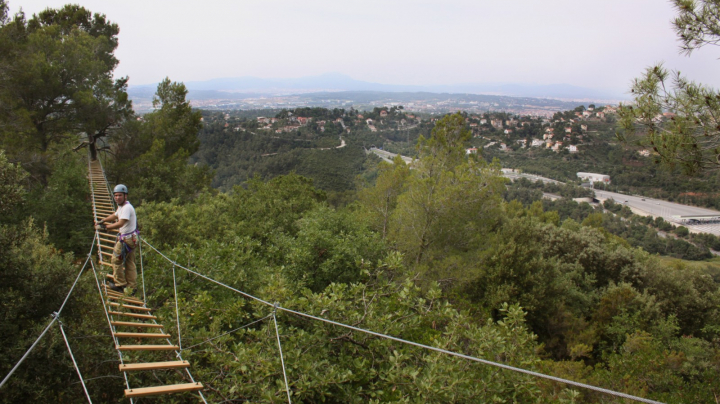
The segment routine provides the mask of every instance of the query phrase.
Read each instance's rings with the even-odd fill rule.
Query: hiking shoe
[[[125,286],[117,286],[113,283],[109,283],[108,287],[112,290],[117,292],[122,293],[124,292]]]

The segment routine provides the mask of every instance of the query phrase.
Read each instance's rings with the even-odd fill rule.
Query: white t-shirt
[[[121,206],[119,206],[115,214],[118,218],[118,220],[123,219],[127,219],[127,222],[119,230],[119,234],[127,234],[132,232],[136,230],[137,225],[136,214],[134,208],[128,200]]]

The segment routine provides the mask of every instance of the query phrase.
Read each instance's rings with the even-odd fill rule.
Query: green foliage
[[[185,100],[188,91],[182,83],[172,82],[166,78],[158,86],[153,102],[156,110],[146,115],[139,121],[128,120],[123,127],[113,138],[115,152],[113,158],[109,159],[107,166],[108,179],[113,183],[123,183],[129,186],[131,200],[138,205],[148,201],[168,201],[175,197],[192,198],[209,186],[213,174],[206,165],[188,165],[189,156],[199,149],[197,134],[201,127],[201,113],[192,110],[189,101]]]
[[[675,234],[679,236],[680,237],[686,237],[689,235],[689,231],[686,227],[682,226],[680,226],[674,230]]]
[[[632,89],[635,102],[620,109],[621,127],[629,134],[640,134],[639,142],[653,148],[659,157],[659,162],[670,167],[679,166],[685,173],[693,175],[708,171],[717,170],[720,166],[720,150],[717,146],[717,141],[720,136],[716,117],[720,107],[720,92],[703,85],[695,83],[682,76],[677,72],[672,75],[660,64],[647,69],[643,76],[635,80]],[[694,1],[690,0],[675,0],[674,4],[680,14],[674,21],[675,28],[682,43],[682,50],[689,55],[694,50],[708,44],[717,45],[720,41],[720,25],[717,20],[720,15],[720,5],[717,1],[707,0]],[[657,117],[666,112],[673,116],[666,121]],[[623,136],[619,136],[625,140],[629,138]]]
[[[16,225],[0,225],[0,281],[0,342],[4,347],[4,353],[0,358],[0,374],[5,376],[50,322],[52,313],[57,311],[75,279],[80,267],[73,263],[72,254],[60,254],[49,242],[47,233],[38,228],[31,219]],[[0,399],[1,403],[34,402],[80,402],[85,400],[83,391],[76,383],[78,379],[56,324],[45,336],[5,385]],[[110,363],[102,363],[112,358],[113,352],[110,338],[103,327],[104,318],[94,308],[98,303],[93,276],[86,274],[80,282],[64,309],[60,319],[65,325],[76,357],[83,364],[92,364],[83,367],[84,378],[88,379],[117,372],[117,367]],[[101,384],[89,382],[88,387],[92,396],[99,398],[105,389],[112,388],[121,391],[122,385],[111,380]]]
[[[469,132],[465,129],[464,120],[460,114],[446,116],[438,122],[431,138],[426,140],[421,138],[419,142],[420,159],[414,163],[414,168],[408,176],[407,190],[397,197],[397,207],[393,213],[390,240],[415,264],[441,259],[450,251],[456,252],[465,251],[478,244],[477,234],[486,230],[496,222],[504,180],[498,176],[499,167],[472,159],[465,159],[465,143],[469,138]]]
[[[282,243],[282,250],[286,255],[286,269],[291,279],[305,285],[312,290],[318,292],[331,283],[350,283],[358,281],[362,272],[368,268],[371,263],[379,260],[385,255],[385,248],[378,234],[368,231],[361,222],[353,221],[345,214],[326,207],[319,207],[304,215],[297,223],[298,231],[296,236]]]
[[[0,225],[11,219],[11,212],[18,207],[23,202],[26,192],[21,183],[27,178],[28,174],[18,165],[13,164],[8,161],[3,150],[0,150],[0,219]]]
[[[40,189],[34,189],[30,192],[26,206],[27,216],[33,216],[37,223],[46,227],[49,241],[57,248],[67,251],[72,251],[79,255],[86,252],[91,239],[93,221],[88,182],[86,176],[86,163],[68,149],[56,151],[53,163],[53,170],[47,181],[47,187]]]
[[[407,188],[407,180],[410,173],[410,169],[400,157],[396,157],[393,164],[379,163],[379,173],[374,185],[375,186],[363,188],[358,196],[360,207],[360,215],[362,219],[367,221],[373,229],[381,234],[382,238],[386,238],[388,234],[390,223],[390,219],[397,206],[398,198]]]
[[[118,62],[114,55],[117,44],[118,26],[107,21],[103,15],[94,14],[77,5],[68,5],[59,10],[47,9],[28,20],[20,13],[0,27],[0,51],[3,55],[0,79],[0,99],[4,107],[0,110],[0,144],[14,161],[19,161],[44,186],[51,170],[47,162],[52,158],[51,147],[68,139],[74,139],[75,134],[84,133],[92,151],[96,151],[96,141],[108,134],[108,130],[124,120],[131,112],[131,105],[126,93],[127,77],[113,80],[112,73]]]

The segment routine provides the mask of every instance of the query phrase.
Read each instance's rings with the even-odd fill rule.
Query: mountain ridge
[[[568,84],[554,84],[542,85],[511,83],[466,83],[446,85],[404,85],[376,83],[354,79],[349,76],[338,73],[326,73],[326,74],[296,78],[262,78],[251,76],[216,78],[202,81],[189,81],[184,83],[190,92],[190,97],[223,95],[230,99],[246,98],[259,95],[286,95],[316,92],[365,91],[392,92],[420,92],[462,94],[477,94],[522,97],[568,99],[620,100],[628,97],[609,91],[581,87]],[[139,95],[155,89],[156,84],[130,86],[129,92]]]

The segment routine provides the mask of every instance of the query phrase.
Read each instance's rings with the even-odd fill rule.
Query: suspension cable
[[[280,341],[279,330],[278,325],[276,319],[276,311],[279,306],[279,303],[276,303],[273,310],[272,314],[277,340],[281,362],[283,373],[286,390],[287,395],[289,404],[292,404],[289,386],[287,378],[286,370],[284,360],[281,343]]]
[[[59,327],[71,358],[78,375],[84,391],[89,403],[92,404],[92,401],[89,394],[85,384],[80,370],[76,362],[68,341],[67,337],[64,331],[63,324],[61,321],[58,321]]]
[[[173,261],[159,251],[145,240],[143,241],[165,259],[185,270],[242,295],[280,310],[310,319],[327,323],[364,333],[406,344],[450,355],[496,367],[558,382],[603,393],[636,401],[652,404],[664,404],[661,402],[652,400],[594,386],[536,372],[462,354],[410,341],[384,334],[348,325],[308,314],[284,308],[278,305],[274,305],[264,300],[239,290],[187,268]]]
[[[11,376],[18,368],[45,335],[49,329],[57,319],[64,308],[70,296],[74,290],[82,274],[87,266],[88,262],[91,262],[91,256],[97,235],[92,240],[90,251],[87,256],[86,260],[76,278],[71,288],[57,312],[53,313],[53,318],[40,335],[11,370],[0,383],[0,389],[8,381]]]

